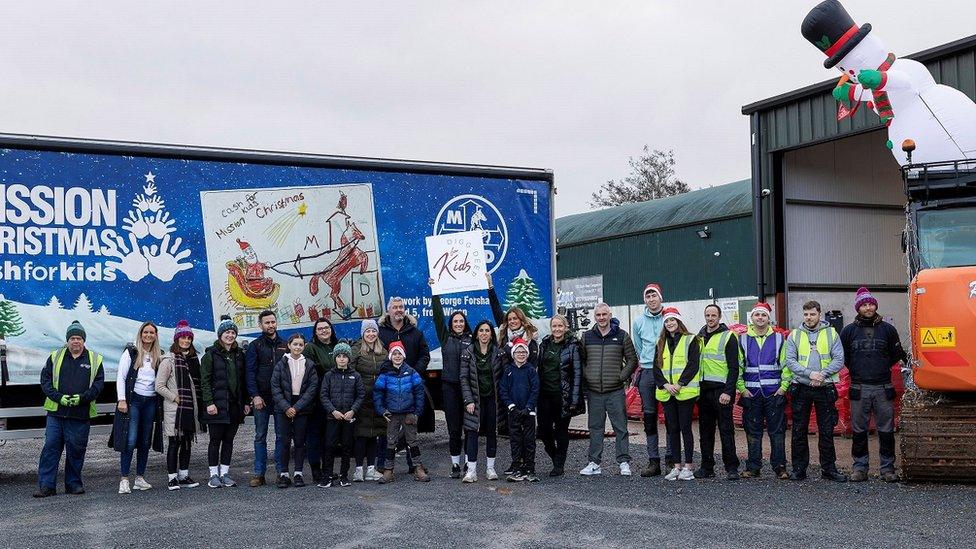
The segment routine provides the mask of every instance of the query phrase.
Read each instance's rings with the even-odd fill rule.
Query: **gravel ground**
[[[420,435],[425,460],[432,465],[433,482],[421,485],[402,476],[393,485],[355,484],[349,488],[320,489],[315,487],[281,490],[272,487],[165,491],[164,456],[152,453],[147,477],[156,489],[123,497],[117,494],[118,455],[105,446],[106,436],[93,436],[84,468],[87,495],[33,499],[40,441],[10,442],[0,449],[0,500],[5,503],[0,524],[0,547],[232,547],[251,546],[410,547],[479,546],[494,547],[636,547],[651,544],[667,546],[876,546],[971,547],[976,536],[976,486],[886,484],[879,482],[839,485],[820,480],[814,467],[811,481],[795,483],[774,480],[768,475],[758,480],[673,482],[605,474],[617,468],[606,466],[603,478],[583,478],[574,471],[586,461],[586,440],[571,441],[570,475],[536,484],[479,481],[471,486],[450,479],[445,428],[440,422],[437,435]],[[246,425],[238,436],[232,475],[244,485],[252,456],[252,429]],[[198,480],[205,480],[205,453],[201,445],[195,449],[191,470]],[[647,455],[639,437],[633,437],[632,453],[638,462]],[[508,443],[500,440],[499,468],[508,464]],[[547,473],[549,462],[539,445],[539,472]],[[607,439],[606,457],[613,455],[612,439]],[[639,423],[631,423],[631,431],[640,431]]]

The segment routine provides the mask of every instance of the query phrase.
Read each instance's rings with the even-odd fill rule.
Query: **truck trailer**
[[[116,401],[115,383],[118,360],[144,320],[158,325],[161,345],[167,350],[179,320],[189,320],[198,352],[212,344],[221,315],[232,317],[244,342],[261,334],[257,317],[262,310],[275,311],[282,337],[299,330],[309,337],[315,320],[330,319],[340,339],[358,340],[361,320],[381,318],[389,297],[400,296],[424,333],[433,357],[426,373],[429,409],[440,406],[440,350],[432,320],[425,237],[474,230],[482,231],[487,267],[503,305],[552,314],[555,288],[553,210],[554,182],[551,170],[540,169],[18,135],[0,135],[0,440],[43,436],[44,414],[38,375],[50,353],[64,344],[67,325],[78,319],[88,332],[87,347],[105,356],[105,387],[98,401],[97,431],[109,428]],[[447,313],[459,308],[473,318],[491,318],[487,293],[478,291],[441,296]],[[432,414],[426,414],[426,428],[432,428]]]

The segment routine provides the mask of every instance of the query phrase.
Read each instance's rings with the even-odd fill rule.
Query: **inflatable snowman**
[[[897,58],[872,31],[870,23],[859,28],[838,0],[826,0],[814,7],[803,20],[801,30],[803,36],[827,55],[824,65],[828,69],[836,66],[843,74],[832,94],[842,104],[838,118],[852,114],[862,102],[876,112],[888,128],[888,145],[900,166],[908,163],[908,154],[901,149],[906,140],[914,141],[915,149],[911,156],[911,164],[976,159],[976,103],[960,91],[948,86],[937,84],[925,66],[917,61]]]

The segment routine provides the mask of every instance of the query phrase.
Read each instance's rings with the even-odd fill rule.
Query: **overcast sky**
[[[799,34],[799,24],[815,0],[734,2],[709,0],[620,2],[401,2],[355,2],[4,2],[0,8],[0,103],[2,132],[538,167],[554,169],[558,189],[557,216],[586,210],[589,193],[607,179],[626,176],[628,156],[638,154],[643,146],[675,150],[679,176],[696,188],[749,177],[748,119],[739,112],[742,105],[836,76],[822,67],[823,56]],[[958,39],[976,31],[976,4],[971,0],[909,1],[845,0],[845,5],[859,24],[869,21],[895,54],[907,54]]]

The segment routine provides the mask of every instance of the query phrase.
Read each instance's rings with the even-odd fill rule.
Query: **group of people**
[[[802,325],[787,336],[771,327],[771,307],[761,301],[750,311],[748,332],[737,335],[721,322],[721,308],[711,304],[704,310],[706,325],[695,335],[688,331],[677,308],[664,306],[661,287],[649,283],[643,293],[645,308],[628,335],[603,302],[594,309],[595,325],[577,338],[564,315],[554,315],[545,338],[519,307],[503,311],[489,278],[491,317],[472,324],[462,310],[445,315],[439,296],[432,296],[434,321],[442,355],[441,394],[448,433],[452,478],[468,483],[478,481],[479,446],[484,438],[485,479],[500,479],[496,465],[498,434],[508,433],[512,464],[501,472],[509,482],[536,482],[536,445],[539,438],[551,462],[550,477],[565,475],[571,417],[588,413],[589,462],[579,474],[600,476],[607,418],[614,431],[619,474],[631,476],[625,390],[632,382],[639,389],[649,462],[640,475],[685,480],[714,477],[715,430],[719,432],[726,478],[759,477],[762,466],[762,434],[769,432],[772,471],[781,479],[804,480],[809,460],[807,431],[811,409],[816,408],[822,476],[839,482],[849,478],[836,469],[832,435],[835,427],[838,372],[846,364],[850,371],[854,440],[854,482],[867,479],[867,431],[873,415],[879,431],[882,479],[894,482],[893,389],[890,380],[891,364],[906,357],[894,328],[877,314],[877,300],[863,287],[855,300],[856,320],[839,334],[822,319],[819,303],[804,304]],[[321,487],[348,486],[353,482],[393,483],[397,451],[404,450],[409,474],[417,481],[429,481],[416,434],[427,404],[425,381],[430,352],[423,333],[400,297],[392,297],[380,321],[362,320],[359,340],[340,342],[329,319],[316,320],[310,342],[299,332],[282,339],[274,312],[265,310],[257,318],[263,333],[244,347],[238,343],[238,327],[226,316],[218,323],[216,341],[199,356],[189,323],[179,322],[168,352],[163,352],[156,325],[146,321],[120,356],[116,382],[118,403],[109,444],[120,453],[120,495],[153,488],[145,477],[150,450],[166,451],[169,491],[199,486],[189,473],[190,451],[198,436],[207,432],[208,488],[236,487],[230,473],[235,437],[246,416],[253,413],[255,427],[252,487],[267,485],[269,425],[275,430],[273,454],[279,488],[305,486],[304,469],[308,458],[313,483]],[[54,496],[60,455],[65,452],[65,492],[84,494],[81,474],[95,402],[104,384],[103,357],[85,348],[86,330],[76,321],[67,328],[65,346],[52,352],[40,375],[48,417],[35,497]],[[732,409],[738,394],[748,440],[748,458],[743,473],[736,453]],[[790,393],[793,414],[792,474],[785,469],[785,394]],[[702,462],[693,470],[693,414],[697,403]],[[658,405],[663,408],[666,430],[665,467],[662,471],[658,431]],[[135,479],[130,479],[133,452],[136,457]]]

